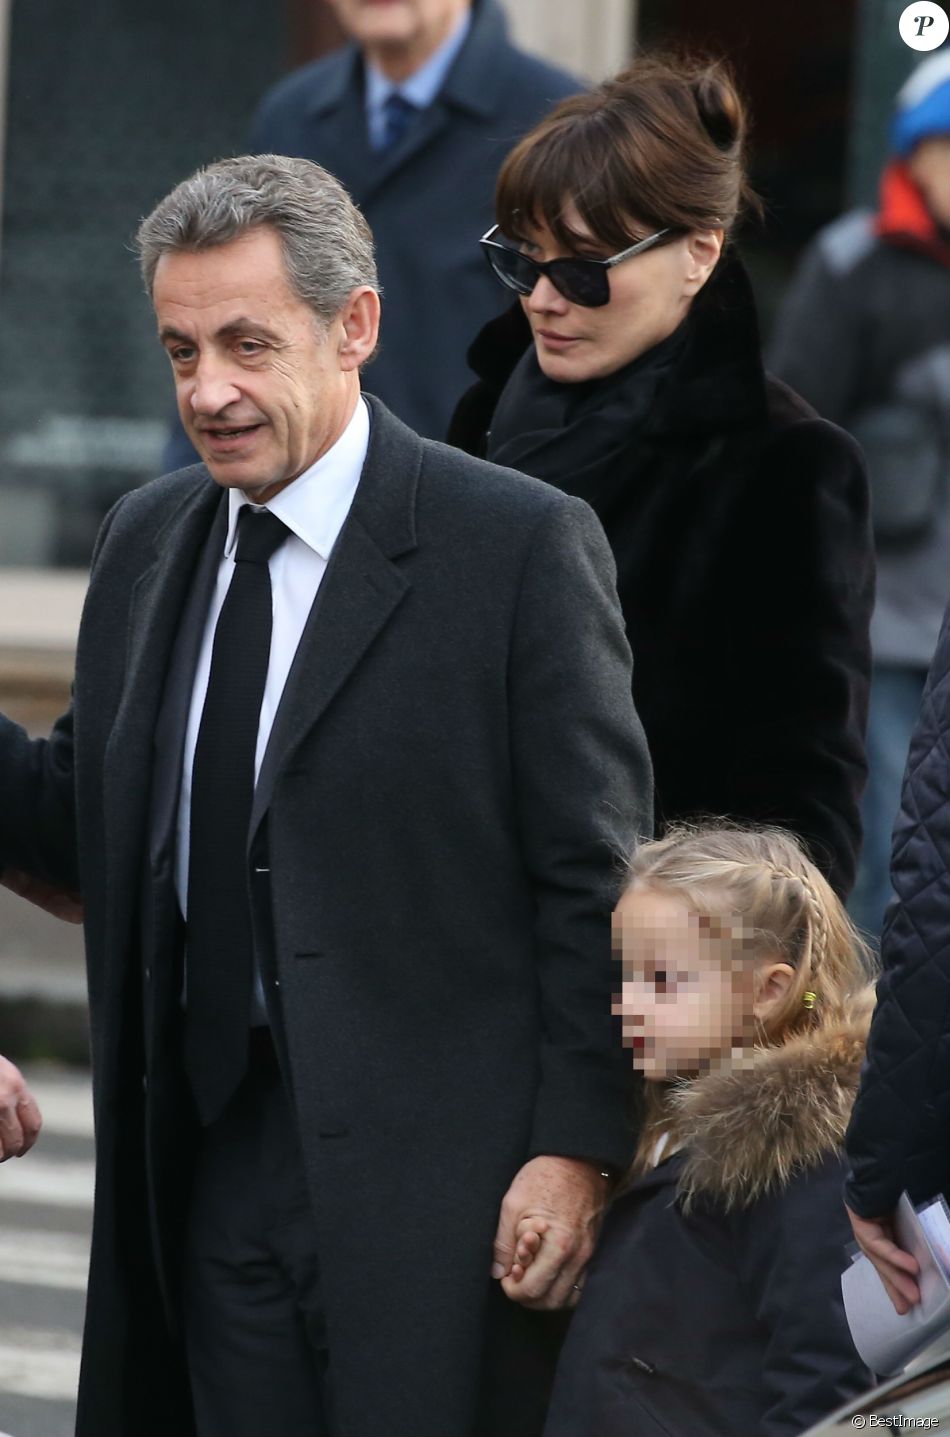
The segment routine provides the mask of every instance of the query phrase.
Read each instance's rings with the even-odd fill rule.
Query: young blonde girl
[[[615,912],[615,942],[622,975],[614,1010],[636,1067],[646,1079],[645,1123],[631,1172],[609,1214],[559,1366],[545,1437],[792,1437],[873,1381],[853,1351],[842,1311],[839,1286],[849,1232],[841,1196],[841,1146],[858,1079],[872,1002],[867,953],[827,883],[787,833],[718,827],[681,828],[637,850],[630,865],[630,882]],[[543,1226],[522,1236],[517,1255],[520,1267],[528,1265],[544,1239]]]

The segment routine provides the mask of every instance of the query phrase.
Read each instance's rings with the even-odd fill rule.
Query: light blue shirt
[[[472,22],[471,9],[464,13],[453,32],[423,65],[405,80],[397,84],[390,80],[373,64],[367,62],[365,96],[368,132],[371,146],[375,151],[381,149],[385,143],[386,121],[384,107],[391,94],[398,92],[405,99],[420,110],[426,109],[437,97],[458,54],[467,38]]]

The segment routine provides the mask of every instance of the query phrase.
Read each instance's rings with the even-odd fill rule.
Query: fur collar
[[[759,1049],[750,1068],[711,1074],[674,1087],[670,1099],[674,1114],[671,1136],[682,1150],[678,1187],[686,1206],[701,1195],[713,1198],[729,1209],[747,1206],[766,1194],[785,1187],[798,1172],[815,1166],[842,1146],[857,1090],[874,999],[870,988],[855,1003],[847,1021],[839,1027],[795,1037],[779,1047]]]

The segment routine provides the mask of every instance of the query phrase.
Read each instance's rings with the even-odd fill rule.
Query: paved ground
[[[17,1437],[72,1437],[93,1194],[92,1112],[88,1073],[50,1064],[29,1066],[27,1075],[44,1115],[44,1129],[34,1150],[23,1159],[13,1159],[0,1166],[0,1432]]]

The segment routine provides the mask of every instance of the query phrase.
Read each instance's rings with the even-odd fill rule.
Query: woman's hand
[[[878,1273],[891,1301],[899,1315],[905,1314],[920,1301],[920,1289],[914,1279],[920,1268],[915,1258],[896,1244],[892,1218],[864,1219],[847,1209],[855,1239]]]

